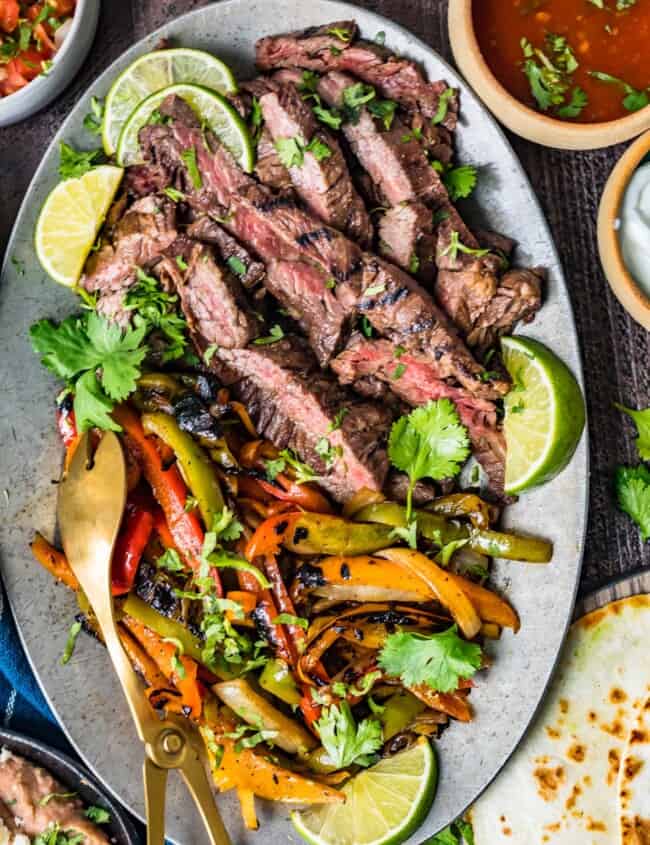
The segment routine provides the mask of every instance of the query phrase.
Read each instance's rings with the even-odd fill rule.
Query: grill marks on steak
[[[294,85],[277,85],[277,90],[270,91],[261,97],[260,103],[267,128],[275,143],[289,139],[295,139],[306,148],[312,142],[323,144],[323,157],[318,157],[315,152],[305,149],[303,162],[298,166],[291,166],[288,172],[298,193],[309,209],[326,223],[343,232],[364,247],[369,245],[373,235],[371,222],[362,200],[353,184],[338,141],[328,132],[319,126],[311,108],[302,98]]]
[[[451,386],[444,381],[444,369],[439,368],[428,358],[410,350],[399,349],[392,343],[386,340],[368,340],[356,334],[343,352],[331,364],[343,384],[355,384],[361,380],[373,379],[385,382],[396,395],[412,406],[421,406],[432,400],[447,398],[455,403],[462,423],[467,427],[475,455],[488,475],[491,489],[502,496],[504,487],[505,439],[497,424],[496,410],[493,403],[484,399],[474,397],[456,387]]]
[[[348,72],[372,85],[386,98],[394,100],[407,109],[413,110],[419,109],[429,119],[436,115],[441,95],[448,87],[444,81],[428,82],[418,67],[413,61],[393,56],[389,50],[362,40],[356,41],[358,30],[355,20],[336,22],[295,32],[260,39],[256,46],[256,62],[259,68],[266,71],[278,68],[302,68],[323,73],[334,71]],[[448,111],[442,123],[450,131],[456,127],[458,101],[455,95],[450,98]],[[343,40],[335,35],[336,29],[350,34],[348,40]]]
[[[270,346],[251,346],[245,349],[218,349],[211,361],[211,368],[247,407],[260,434],[270,440],[279,448],[289,447],[319,472],[319,482],[336,500],[345,501],[363,487],[381,490],[388,468],[385,445],[391,421],[391,415],[380,406],[362,400],[341,388],[333,378],[321,371],[305,342],[297,337],[287,337]],[[315,448],[321,437],[327,437],[333,449],[341,449],[341,454],[328,466]],[[348,410],[339,429],[330,430],[335,416],[343,408]]]
[[[239,280],[245,288],[253,288],[262,282],[266,273],[264,265],[252,257],[246,249],[220,225],[206,215],[200,217],[187,227],[186,234],[191,238],[216,246],[225,264],[235,263]],[[240,273],[239,264],[243,266],[244,272]]]

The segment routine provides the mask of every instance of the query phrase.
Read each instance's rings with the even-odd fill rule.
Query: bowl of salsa
[[[567,149],[589,149],[607,146],[632,138],[650,127],[650,0],[449,0],[449,28],[452,47],[457,64],[468,81],[501,122],[520,136],[548,146]]]
[[[99,12],[99,0],[0,0],[0,127],[8,126],[25,118],[42,108],[62,91],[78,71],[90,48],[97,27]]]
[[[623,306],[639,324],[650,330],[650,130],[633,143],[617,163],[608,179],[600,203],[598,218],[598,244],[601,261],[610,286]]]

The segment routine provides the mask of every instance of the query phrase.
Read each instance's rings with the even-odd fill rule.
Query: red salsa
[[[617,119],[647,106],[650,101],[650,0],[473,0],[473,11],[475,30],[483,56],[496,77],[509,92],[522,102],[554,117],[588,123]]]
[[[16,0],[0,0],[0,98],[18,91],[39,75],[48,72],[54,57],[69,29],[71,19],[74,14],[76,0],[50,0],[46,2],[20,2]]]

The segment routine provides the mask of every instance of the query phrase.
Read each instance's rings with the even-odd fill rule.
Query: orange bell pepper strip
[[[125,615],[122,621],[125,626],[152,659],[166,679],[172,683],[180,693],[185,715],[198,720],[202,711],[202,701],[204,692],[201,684],[198,680],[198,664],[192,659],[183,655],[179,658],[176,648],[173,643],[164,641],[159,635],[132,617]],[[183,672],[179,673],[176,667],[178,658],[183,666]]]
[[[254,623],[251,618],[251,615],[255,610],[257,603],[257,597],[254,592],[243,590],[233,590],[226,593],[226,598],[240,605],[244,614],[244,619],[237,615],[232,611],[226,610],[226,618],[231,622],[235,622],[240,625],[244,625],[250,627],[254,627]]]
[[[462,722],[468,722],[472,720],[472,710],[465,696],[459,693],[444,693],[436,692],[426,684],[420,684],[408,687],[410,692],[422,701],[429,707],[444,713]]]
[[[258,556],[276,555],[280,552],[280,548],[283,541],[292,531],[297,520],[302,515],[298,512],[276,514],[259,525],[255,532],[246,545],[245,556],[251,562]]]
[[[449,573],[451,579],[464,592],[476,609],[481,619],[485,622],[495,623],[502,627],[509,627],[516,633],[520,627],[520,620],[515,610],[497,594],[460,575]]]
[[[278,474],[277,479],[281,487],[258,478],[258,483],[264,491],[275,498],[289,502],[310,512],[333,514],[333,508],[323,494],[314,487],[308,484],[298,484],[292,481],[282,474]]]
[[[180,554],[194,571],[200,571],[204,533],[196,513],[186,511],[187,489],[175,464],[165,468],[162,459],[153,440],[146,436],[139,417],[131,408],[124,404],[114,408],[113,419],[122,426],[127,444],[136,454],[141,463],[145,477],[162,509],[175,544]],[[221,583],[217,572],[213,569],[211,574],[221,596]]]
[[[295,804],[311,804],[344,802],[344,796],[341,792],[315,780],[285,769],[273,762],[267,753],[245,748],[235,750],[236,741],[212,731],[201,728],[208,752],[208,757],[214,782],[220,792],[235,788],[248,790],[260,797],[269,800]],[[214,751],[214,743],[224,751],[219,762],[216,758]]]
[[[37,532],[30,546],[32,553],[37,561],[58,580],[74,591],[78,591],[80,587],[78,580],[71,569],[67,560],[63,552],[58,550],[45,539],[41,534]]]

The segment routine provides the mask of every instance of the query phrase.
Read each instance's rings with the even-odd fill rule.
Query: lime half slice
[[[407,839],[423,821],[432,803],[437,783],[437,766],[434,753],[428,740],[422,736],[412,748],[380,761],[374,766],[361,772],[347,782],[342,790],[346,796],[345,804],[320,805],[304,811],[293,812],[291,816],[294,825],[302,837],[313,845],[398,845]]]
[[[585,423],[585,407],[580,387],[568,367],[549,349],[534,339],[520,337],[505,337],[500,340],[504,363],[514,384],[504,401],[505,413],[504,429],[507,445],[505,491],[509,494],[515,494],[550,481],[568,464],[579,442]]]
[[[38,259],[45,270],[57,283],[72,287],[78,282],[85,262],[121,182],[123,169],[106,165],[94,168],[78,178],[68,179],[58,184],[47,197],[37,221],[35,235],[35,246]]]
[[[232,154],[243,169],[248,172],[252,170],[254,162],[254,149],[247,127],[235,109],[220,95],[208,89],[195,85],[182,83],[170,86],[151,95],[141,103],[130,116],[121,133],[117,148],[117,161],[122,166],[140,163],[142,159],[138,137],[139,130],[150,121],[153,114],[167,96],[174,94],[185,100]]]
[[[112,85],[106,98],[102,131],[102,142],[107,156],[115,152],[122,129],[135,108],[146,98],[157,91],[179,82],[198,84],[223,94],[234,93],[237,89],[233,73],[225,63],[208,53],[188,48],[176,48],[154,51],[141,56],[121,73]]]

